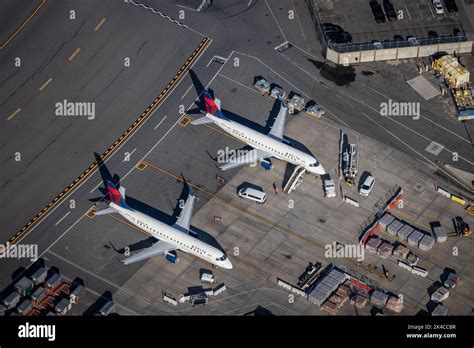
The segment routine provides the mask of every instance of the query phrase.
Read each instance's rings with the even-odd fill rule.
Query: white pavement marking
[[[164,121],[167,117],[167,115],[165,115],[161,120],[154,128],[155,131]]]
[[[89,275],[94,277],[115,288],[119,291],[122,291],[131,296],[161,311],[168,311],[163,309],[162,309],[157,306],[148,300],[136,294],[130,290],[115,283],[101,276],[96,274],[73,262],[52,251],[47,251],[52,255],[57,258],[80,270],[85,273],[89,274]]]
[[[460,184],[461,185],[469,190],[463,183],[449,173],[445,171],[442,167],[433,162],[428,158],[423,155],[414,148],[412,147],[411,146],[385,127],[373,119],[363,112],[361,112],[361,114],[372,122],[379,126],[380,128],[384,130],[401,143],[410,149],[421,157],[426,161],[437,167],[441,171],[449,177]]]
[[[420,114],[420,117],[429,122],[446,131],[450,133],[460,139],[469,144],[471,144],[471,142],[466,139],[458,134],[441,125],[427,117],[423,116],[424,115]],[[388,99],[387,100],[391,99],[398,102],[397,100],[386,95],[378,91],[367,85],[363,84],[363,86],[384,97]]]
[[[56,226],[64,219],[72,212],[70,211],[64,215],[61,219],[56,222],[55,226]]]
[[[436,156],[438,156],[444,148],[445,146],[434,141],[432,141],[424,150]]]
[[[181,98],[181,99],[185,99],[184,98],[189,91],[190,91],[193,86],[193,85],[192,83],[186,91]]]
[[[124,140],[122,144],[119,145],[115,152],[110,155],[104,162],[104,164],[108,162],[134,135],[136,135],[143,125],[150,120],[152,115],[159,109],[184,79],[180,79],[163,99],[156,109],[139,125],[131,135]],[[41,219],[24,235],[17,241],[19,242],[27,236],[44,221],[60,206],[66,201],[66,198],[71,196],[91,178],[98,171],[97,167],[88,177],[70,192],[66,195],[62,201]],[[202,52],[198,58],[193,62],[189,68],[190,69],[199,61],[208,47],[212,44],[213,40],[210,38],[210,42]]]
[[[407,6],[405,6],[407,14],[408,14],[410,20],[412,20],[412,18],[409,11]]]
[[[265,0],[265,2],[269,10],[277,25],[282,35],[286,42],[287,41],[286,37],[283,31],[274,14],[270,6],[267,1],[268,0]]]

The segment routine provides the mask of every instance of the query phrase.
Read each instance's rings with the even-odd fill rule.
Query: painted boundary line
[[[205,36],[198,46],[173,78],[159,95],[133,123],[101,156],[101,161],[105,161],[122,142],[154,111],[164,98],[179,80],[183,77],[187,70],[208,45],[211,40]],[[54,207],[73,189],[94,171],[98,165],[98,161],[96,161],[91,165],[79,176],[71,183],[44,208],[39,212],[22,228],[9,239],[8,243],[13,244],[20,238],[50,210]]]
[[[33,12],[17,29],[7,38],[5,42],[4,42],[0,45],[0,49],[2,49],[13,39],[34,16],[44,4],[47,1],[45,0],[41,0],[41,2]]]

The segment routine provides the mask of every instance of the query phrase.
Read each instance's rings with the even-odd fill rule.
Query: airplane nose
[[[233,267],[232,263],[229,261],[231,260],[227,260],[225,263],[224,267],[227,269],[232,269]]]

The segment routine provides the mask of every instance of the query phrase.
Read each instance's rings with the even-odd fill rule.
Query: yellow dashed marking
[[[20,108],[16,109],[7,119],[7,121],[9,121],[19,113],[22,109]]]
[[[104,18],[102,18],[96,26],[94,30],[94,31],[98,31],[102,26],[105,22],[106,20],[105,16]]]
[[[68,61],[72,61],[80,51],[82,49],[78,48],[71,54],[71,55],[68,59]]]
[[[51,77],[37,90],[41,92],[42,91],[54,80]]]

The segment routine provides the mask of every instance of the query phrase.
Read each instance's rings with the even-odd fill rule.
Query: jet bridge
[[[301,166],[296,166],[291,176],[285,185],[283,189],[284,192],[288,194],[294,191],[303,181],[301,177],[306,172],[305,168]]]

